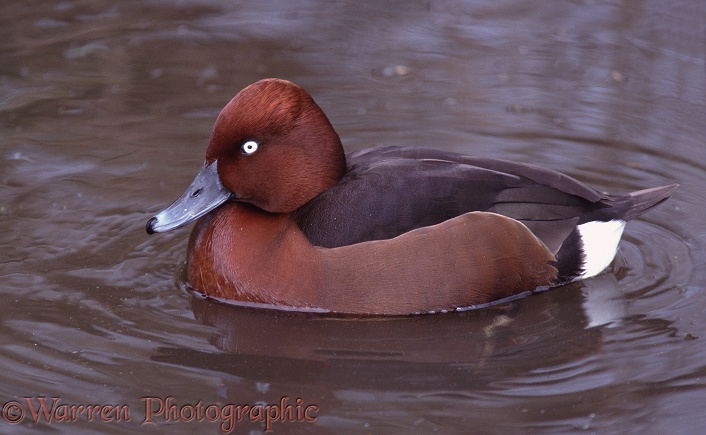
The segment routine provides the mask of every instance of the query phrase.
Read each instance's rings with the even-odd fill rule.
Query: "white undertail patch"
[[[613,260],[616,254],[618,245],[625,227],[626,222],[621,220],[612,220],[607,222],[595,221],[582,224],[577,227],[583,244],[584,252],[584,272],[576,279],[583,279],[596,276],[608,267]]]

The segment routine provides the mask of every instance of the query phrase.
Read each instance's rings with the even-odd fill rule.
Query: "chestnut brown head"
[[[206,166],[216,161],[221,182],[238,200],[250,203],[269,212],[285,213],[294,211],[325,190],[338,183],[345,171],[345,155],[339,138],[326,116],[306,91],[290,82],[278,79],[265,79],[252,84],[237,94],[219,114],[209,141],[206,157]]]

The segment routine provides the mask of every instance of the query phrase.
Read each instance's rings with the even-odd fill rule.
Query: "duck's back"
[[[603,207],[600,201],[605,197],[589,187],[563,174],[534,166],[500,160],[461,155],[432,149],[385,147],[349,154],[348,159],[349,169],[340,183],[315,198],[296,213],[296,220],[309,239],[316,245],[328,247],[342,246],[369,240],[388,239],[415,228],[436,224],[470,211],[491,211],[525,222],[555,222],[560,227],[572,228],[578,223],[577,216],[588,220],[590,215],[598,215]]]
[[[629,220],[666,199],[677,186],[652,189],[623,196],[606,195],[564,174],[532,165],[501,160],[463,155],[433,149],[398,147],[382,147],[353,153],[348,156],[348,170],[339,184],[319,195],[296,212],[294,217],[301,229],[313,244],[325,247],[343,246],[370,240],[388,239],[413,229],[436,224],[471,211],[488,211],[504,215],[522,222],[556,254],[562,274],[567,278],[578,275],[582,266],[580,236],[576,226],[593,221]]]

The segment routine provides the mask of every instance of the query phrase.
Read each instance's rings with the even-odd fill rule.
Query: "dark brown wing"
[[[369,240],[389,239],[416,228],[436,224],[470,211],[490,211],[521,221],[547,245],[551,252],[556,253],[578,224],[594,220],[630,219],[664,200],[677,186],[669,186],[622,196],[605,195],[579,181],[558,172],[532,165],[501,160],[462,155],[435,149],[401,147],[383,147],[369,149],[348,155],[348,171],[340,183],[317,197],[295,213],[295,220],[313,244],[328,247],[342,246]]]

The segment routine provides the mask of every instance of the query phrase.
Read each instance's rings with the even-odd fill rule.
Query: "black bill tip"
[[[154,227],[157,222],[158,221],[156,217],[153,217],[147,222],[146,227],[146,232],[150,235],[154,234],[156,232],[154,229]]]

